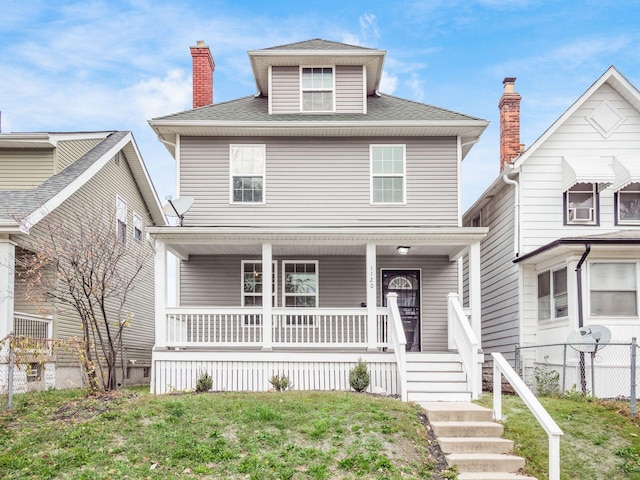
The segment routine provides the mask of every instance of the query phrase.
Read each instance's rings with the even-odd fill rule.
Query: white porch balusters
[[[160,241],[156,241],[155,246],[155,347],[166,347],[168,343],[167,317],[166,313],[167,297],[167,252],[165,244]]]
[[[377,281],[376,248],[376,244],[368,243],[366,247],[366,297],[368,321],[367,332],[367,351],[377,351],[378,338],[377,340],[378,333],[377,330],[378,326],[377,317]]]
[[[469,306],[471,309],[471,327],[479,343],[478,347],[482,349],[481,340],[481,278],[480,241],[475,241],[469,247]]]
[[[0,238],[0,340],[7,336],[13,329],[14,299],[15,259],[15,244],[7,238]]]
[[[262,335],[263,342],[262,351],[273,351],[272,327],[273,323],[272,310],[272,297],[273,293],[272,288],[272,274],[273,270],[272,261],[272,245],[269,243],[263,243],[262,248],[262,273],[263,277],[262,286],[262,326],[263,330]]]

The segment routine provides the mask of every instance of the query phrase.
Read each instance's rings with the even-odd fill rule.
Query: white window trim
[[[301,65],[299,68],[299,104],[300,112],[306,114],[312,113],[311,114],[336,113],[336,64],[332,65]],[[307,89],[303,88],[303,68],[332,68],[332,85],[331,89],[325,88],[321,88]],[[333,93],[332,98],[332,110],[304,110],[303,105],[303,93],[306,91],[323,91],[327,92],[330,91]]]
[[[571,209],[570,204],[570,191],[575,188],[577,184],[568,189],[565,193],[566,197],[566,206],[565,204],[566,212],[566,225],[597,225],[599,222],[599,216],[600,212],[598,211],[599,195],[597,182],[591,182],[592,188],[591,192],[593,207],[580,207],[583,208],[591,208],[592,212],[592,216],[591,220],[570,220],[570,213]],[[574,193],[588,193],[586,190],[585,191],[573,192]]]
[[[291,264],[315,264],[316,283],[315,300],[316,308],[320,307],[319,306],[319,260],[307,260],[302,259],[298,260],[282,260],[282,308],[299,308],[301,309],[306,307],[286,307],[286,300],[287,296],[311,296],[311,294],[287,294],[286,289],[286,265]]]
[[[630,259],[619,258],[613,259],[607,258],[595,259],[588,261],[587,288],[587,310],[589,318],[599,320],[605,319],[626,320],[630,320],[637,321],[640,315],[640,261],[629,258]],[[632,263],[636,265],[636,315],[595,315],[592,313],[591,298],[591,266],[595,263]]]
[[[142,219],[142,217],[138,215],[134,210],[132,213],[132,221],[133,225],[132,232],[132,236],[133,240],[137,242],[141,242],[144,238],[144,225]],[[141,233],[140,239],[136,238],[136,234],[135,233],[138,226]]]
[[[229,203],[235,205],[262,205],[266,204],[266,197],[267,193],[266,184],[266,144],[229,144],[229,160],[228,164],[229,170]],[[232,164],[232,150],[237,147],[261,147],[262,153],[262,202],[235,202],[233,199],[233,177],[234,177],[231,166]]]
[[[406,205],[407,188],[406,153],[406,144],[370,144],[370,205]],[[379,147],[402,147],[403,153],[403,171],[402,175],[394,174],[387,174],[383,175],[379,174],[374,175],[373,170],[373,149]],[[374,192],[373,179],[377,177],[401,177],[403,180],[403,197],[402,202],[374,202]]]
[[[125,227],[128,226],[128,207],[127,203],[123,198],[116,194],[116,204],[115,227],[115,231],[116,239],[119,240],[119,221],[122,221],[124,223]],[[121,243],[126,243],[126,229],[123,238],[124,241]]]
[[[569,312],[570,305],[569,296],[569,270],[568,265],[562,264],[536,271],[536,303],[535,301],[536,309],[536,319],[539,325],[557,324],[559,322],[564,322],[568,321],[570,317]],[[567,276],[567,315],[560,317],[555,317],[555,305],[554,288],[553,273],[566,268]],[[548,273],[550,277],[550,317],[546,319],[539,319],[539,312],[538,281],[539,275],[544,273]]]
[[[245,264],[250,263],[262,264],[262,260],[241,260],[241,299],[241,303],[242,307],[245,307],[245,297],[249,296],[254,297],[259,296],[255,294],[251,294],[247,295],[244,290],[244,268]],[[278,286],[277,281],[277,262],[275,259],[272,263],[272,267],[273,271],[272,273],[274,285],[273,286],[272,296],[273,300],[273,307],[276,307],[277,295],[277,290]],[[258,295],[262,297],[262,294]]]
[[[621,203],[620,195],[627,193],[636,192],[634,193],[640,192],[640,186],[637,186],[635,190],[631,190],[626,192],[624,190],[633,184],[631,184],[615,192],[616,198],[616,221],[617,225],[625,225],[636,226],[640,225],[640,220],[622,220],[620,215]]]

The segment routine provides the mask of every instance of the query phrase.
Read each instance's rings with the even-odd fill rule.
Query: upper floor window
[[[371,167],[371,203],[396,204],[401,204],[405,203],[405,145],[371,145],[370,149]]]
[[[307,112],[331,112],[335,110],[334,105],[334,72],[332,67],[303,67],[301,70],[301,95],[302,111]]]
[[[116,238],[118,242],[122,243],[126,243],[127,229],[127,204],[123,199],[116,195]]]
[[[266,150],[265,145],[251,144],[253,145],[230,145],[230,177],[231,203],[264,203],[265,177],[265,160]]]
[[[557,319],[568,316],[567,268],[565,267],[555,270],[548,270],[538,275],[538,321]]]
[[[142,241],[143,235],[143,225],[141,217],[134,212],[133,215],[133,239],[139,242]]]
[[[590,310],[592,316],[631,316],[636,317],[638,313],[638,283],[637,262],[592,262],[590,266]]]
[[[598,199],[597,184],[593,183],[578,183],[565,192],[565,224],[598,224]]]
[[[640,225],[640,183],[632,183],[626,187],[623,188],[616,193],[617,197],[617,223],[619,224]]]

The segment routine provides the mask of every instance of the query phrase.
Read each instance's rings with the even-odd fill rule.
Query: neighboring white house
[[[481,245],[482,284],[482,341],[485,352],[500,351],[513,361],[515,347],[566,342],[569,334],[580,327],[603,325],[612,331],[612,341],[627,342],[640,335],[640,311],[638,289],[640,282],[640,92],[619,72],[611,66],[580,98],[525,151],[520,144],[519,96],[514,90],[515,77],[505,79],[505,90],[499,106],[501,115],[501,156],[499,177],[464,215],[464,225],[486,226],[491,231]],[[613,348],[600,351],[600,362],[629,364],[629,358],[612,358]],[[544,363],[544,350],[528,350],[529,365]],[[556,350],[555,357],[547,359],[552,365],[563,362]],[[574,365],[578,354],[570,348],[569,354]]]
[[[440,108],[379,93],[385,51],[316,39],[248,52],[258,90],[257,94],[213,105],[213,57],[203,41],[191,49],[194,68],[194,109],[150,120],[150,124],[176,160],[178,197],[194,199],[180,226],[149,229],[157,242],[156,337],[153,358],[153,390],[160,393],[174,389],[192,389],[202,371],[211,373],[216,390],[268,390],[271,375],[287,374],[298,389],[348,389],[348,371],[360,357],[369,362],[373,386],[414,399],[465,399],[478,392],[479,376],[477,369],[480,325],[479,243],[488,229],[462,226],[460,172],[462,160],[487,126],[487,121]],[[471,308],[464,313],[457,298],[460,288],[458,263],[466,253],[471,257]],[[177,307],[166,306],[166,251],[179,257]],[[470,330],[467,314],[477,335]]]

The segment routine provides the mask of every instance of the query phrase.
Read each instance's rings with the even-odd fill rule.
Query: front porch
[[[407,336],[413,351],[433,354],[456,355],[470,396],[479,394],[480,374],[479,242],[485,229],[467,228],[443,229],[403,229],[391,235],[388,231],[370,232],[305,232],[234,232],[213,228],[169,227],[150,232],[156,240],[156,342],[153,355],[152,388],[156,393],[194,388],[198,376],[205,371],[214,378],[214,390],[269,390],[271,375],[287,374],[296,389],[349,389],[348,372],[360,358],[367,362],[371,375],[371,386],[408,399],[407,381],[419,382],[422,374],[408,374]],[[400,272],[411,269],[420,287],[397,287],[418,290],[409,298],[400,290],[390,290],[384,271]],[[167,251],[179,257],[177,306],[167,306]],[[259,295],[254,295],[255,285],[246,283],[247,263],[253,265],[255,278],[272,279],[272,283],[259,280]],[[462,260],[466,255],[469,274],[467,283],[462,281]],[[410,255],[398,255],[396,245],[411,245]],[[459,295],[465,289],[469,307],[463,309]],[[293,279],[305,284],[302,288],[293,288]]]

